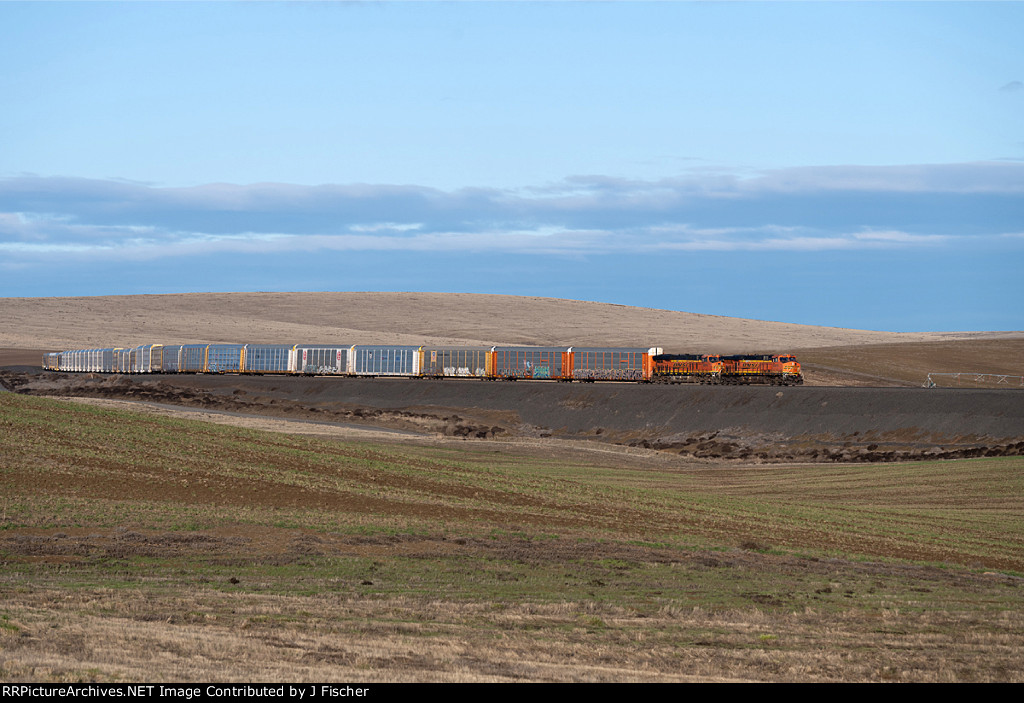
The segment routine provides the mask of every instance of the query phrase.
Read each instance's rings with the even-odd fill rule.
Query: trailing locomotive
[[[654,356],[654,371],[652,379],[657,382],[693,382],[713,384],[746,384],[799,385],[803,383],[801,368],[795,357],[790,354],[762,355],[663,355]]]
[[[665,383],[693,382],[717,384],[722,382],[723,364],[720,355],[668,355],[662,354],[654,357],[654,368],[653,381]]]
[[[58,371],[136,374],[159,373],[208,373],[352,376],[390,376],[414,378],[471,378],[512,381],[523,379],[587,382],[605,381],[679,383],[802,385],[801,366],[792,355],[666,355],[661,348],[541,347],[466,347],[365,345],[153,344],[126,348],[87,349],[48,353],[43,356],[43,369]]]
[[[735,355],[722,357],[723,367],[723,376],[728,383],[768,383],[774,385],[801,385],[803,381],[800,365],[792,354],[781,355]]]

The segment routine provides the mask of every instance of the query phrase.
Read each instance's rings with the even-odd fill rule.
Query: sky
[[[235,291],[439,291],[557,297],[786,322],[893,331],[1024,330],[1024,2],[16,2],[0,3],[0,297]]]

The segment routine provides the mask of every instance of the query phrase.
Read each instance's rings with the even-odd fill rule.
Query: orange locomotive
[[[775,355],[735,355],[722,357],[723,367],[722,379],[724,383],[739,384],[800,385],[803,381],[800,364],[792,354],[777,354]]]
[[[655,382],[668,383],[741,384],[797,385],[803,384],[801,367],[794,356],[787,354],[765,355],[739,355],[723,356],[714,354],[696,355],[675,355],[661,354],[653,357],[654,367],[651,380]]]
[[[653,357],[654,368],[651,380],[660,383],[696,383],[717,384],[722,382],[723,364],[720,355],[662,354]]]

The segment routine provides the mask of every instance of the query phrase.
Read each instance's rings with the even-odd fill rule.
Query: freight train
[[[568,382],[622,381],[626,382],[797,385],[804,383],[800,365],[791,354],[759,355],[671,355],[656,347],[623,348],[494,346],[488,347],[280,344],[149,344],[132,347],[73,350],[43,354],[42,367],[54,371],[134,374],[173,373],[280,374],[372,377],[387,376],[414,378],[475,378],[485,380],[541,379]]]

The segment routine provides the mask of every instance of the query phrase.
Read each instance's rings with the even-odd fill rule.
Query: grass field
[[[1024,680],[1024,457],[880,465],[727,466],[665,457],[619,456],[566,448],[556,441],[533,448],[494,441],[435,446],[355,443],[247,430],[0,393],[0,562],[0,678],[7,680],[190,680],[519,681],[813,680],[1014,681]]]

